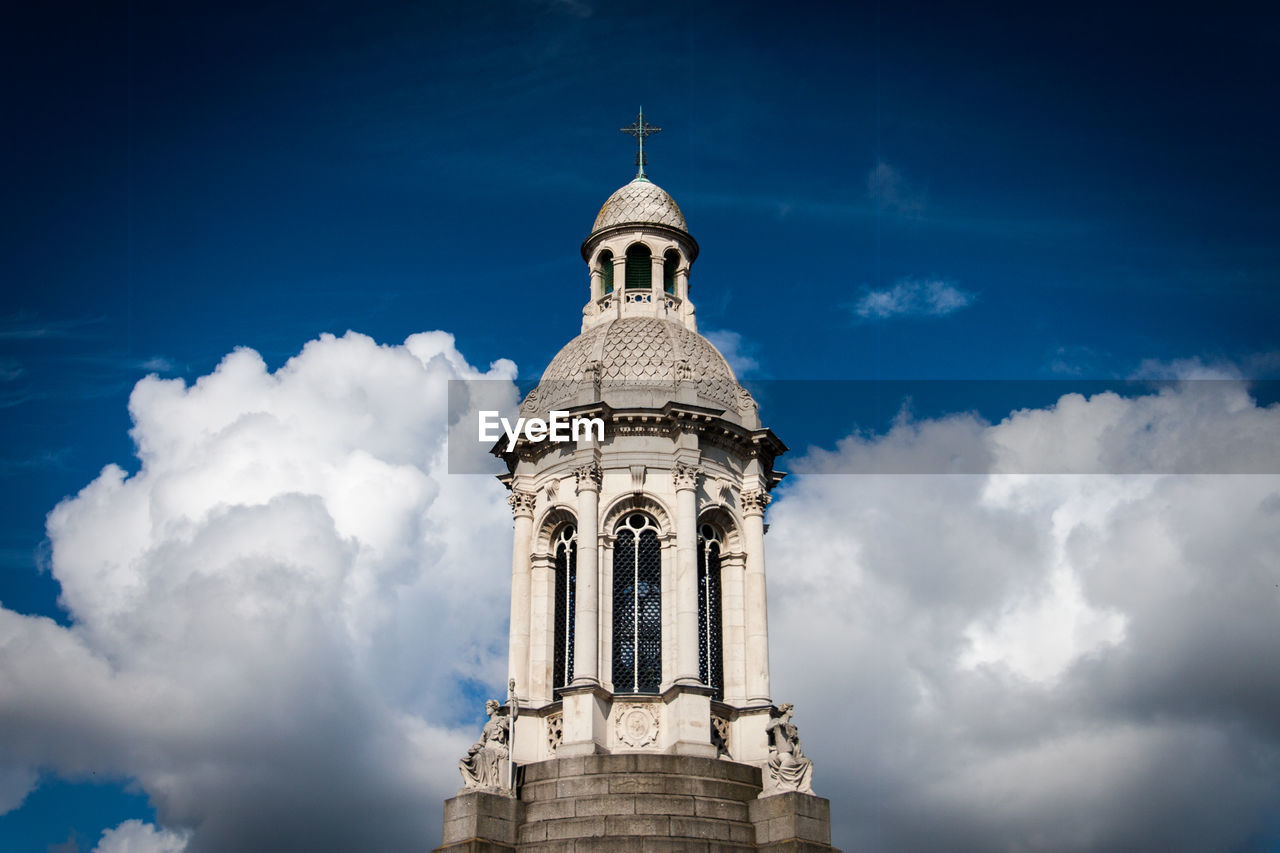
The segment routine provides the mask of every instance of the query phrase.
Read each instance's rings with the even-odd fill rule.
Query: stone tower
[[[506,461],[514,526],[509,672],[513,686],[505,706],[492,703],[484,735],[461,764],[466,787],[445,805],[444,850],[830,850],[828,802],[811,794],[812,761],[803,756],[788,705],[774,706],[770,690],[763,514],[781,476],[773,463],[787,448],[760,420],[755,402],[719,351],[698,333],[689,275],[699,250],[673,197],[644,177],[642,152],[639,175],[606,199],[580,252],[591,274],[581,333],[562,348],[521,406],[522,417],[545,416],[554,409],[605,421],[604,441],[587,434],[574,443],[528,442],[494,450]]]

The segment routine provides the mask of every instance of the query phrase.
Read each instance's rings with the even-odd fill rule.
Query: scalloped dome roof
[[[637,223],[665,225],[688,233],[686,221],[677,204],[668,193],[647,179],[637,178],[617,190],[607,199],[596,217],[592,233],[616,225]]]
[[[726,359],[706,338],[676,322],[654,317],[623,317],[591,327],[565,345],[547,367],[536,390],[530,395],[537,406],[554,408],[557,403],[574,396],[582,383],[593,381],[591,370],[596,367],[604,394],[650,388],[663,393],[674,389],[680,380],[691,381],[703,403],[737,412],[742,402],[743,391]]]

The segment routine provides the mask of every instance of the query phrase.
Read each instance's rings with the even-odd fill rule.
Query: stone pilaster
[[[599,684],[598,639],[598,567],[597,563],[599,496],[602,474],[599,464],[592,462],[575,469],[578,504],[578,537],[574,658],[574,684]]]
[[[744,595],[746,631],[746,670],[748,703],[766,703],[770,702],[770,682],[768,650],[767,599],[764,556],[764,511],[771,499],[767,492],[760,490],[742,491],[742,501],[746,562],[744,577]]]
[[[673,682],[681,684],[699,684],[698,655],[697,523],[696,492],[700,470],[697,466],[678,462],[673,472],[676,500],[676,670]]]
[[[514,522],[508,676],[527,689],[529,682],[531,600],[531,578],[532,518],[537,494],[514,488],[508,498],[514,517]]]

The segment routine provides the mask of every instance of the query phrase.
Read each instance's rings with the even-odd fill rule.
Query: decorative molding
[[[512,493],[508,496],[507,501],[512,510],[514,517],[532,517],[537,497],[536,493],[513,488]]]
[[[573,472],[576,479],[578,493],[585,491],[599,491],[602,480],[602,469],[596,461],[575,468]]]
[[[656,743],[659,731],[659,720],[651,705],[643,704],[620,705],[616,715],[615,729],[618,740],[628,746],[635,748],[645,748]]]
[[[646,466],[642,465],[631,465],[630,469],[632,488],[634,494],[638,495],[642,493],[644,485],[646,472]]]
[[[553,478],[544,485],[544,492],[549,502],[554,502],[557,494],[560,483],[559,478]]]
[[[766,491],[757,489],[755,490],[749,490],[741,492],[741,499],[744,515],[763,515],[765,509],[772,499]]]
[[[687,489],[693,489],[697,487],[698,480],[701,470],[699,466],[677,462],[673,470],[673,479],[676,490]]]

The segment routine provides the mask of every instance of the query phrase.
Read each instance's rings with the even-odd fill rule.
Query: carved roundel
[[[616,719],[616,733],[619,740],[628,746],[638,748],[649,746],[656,742],[659,728],[658,719],[651,706],[639,704],[624,706],[619,710]]]

